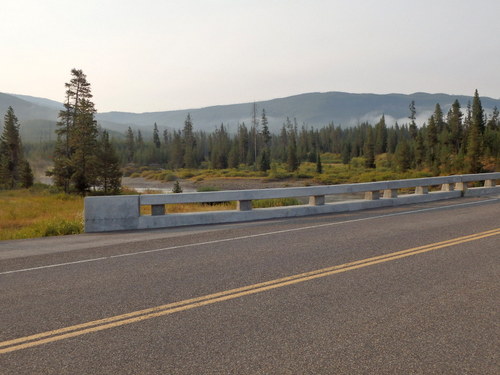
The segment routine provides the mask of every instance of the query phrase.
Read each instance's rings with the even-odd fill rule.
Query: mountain
[[[332,123],[346,127],[355,125],[365,121],[374,124],[384,115],[388,126],[392,125],[397,121],[401,124],[408,122],[409,108],[410,101],[415,101],[418,125],[426,122],[434,110],[436,103],[440,104],[445,115],[452,104],[458,98],[464,113],[468,103],[472,101],[472,97],[458,95],[418,93],[408,95],[402,94],[358,94],[339,92],[327,92],[325,93],[309,93],[271,100],[256,102],[259,119],[263,108],[265,109],[271,131],[277,132],[289,116],[291,120],[296,119],[299,126],[305,124],[309,126],[321,127]],[[215,106],[182,110],[144,113],[110,112],[99,113],[95,116],[101,125],[119,135],[124,134],[128,126],[141,129],[144,135],[151,134],[155,122],[160,128],[181,129],[188,112],[191,116],[195,130],[204,130],[211,131],[222,123],[229,127],[229,131],[235,131],[240,123],[251,124],[253,103],[246,103]],[[54,139],[53,133],[58,112],[62,104],[51,100],[24,95],[0,94],[0,113],[5,113],[9,105],[13,107],[20,122],[23,140]],[[500,100],[486,97],[480,97],[483,107],[488,114],[494,107],[500,108]]]
[[[58,111],[63,109],[64,107],[62,103],[53,100],[42,98],[25,95],[12,94],[10,94],[15,96],[18,98],[37,105],[46,107],[54,109]]]
[[[398,94],[355,94],[339,92],[329,92],[325,93],[310,93],[265,101],[257,102],[258,114],[259,119],[264,108],[271,130],[277,132],[289,116],[292,121],[295,117],[300,127],[303,124],[316,127],[321,127],[332,123],[346,127],[353,126],[365,121],[375,124],[383,114],[388,125],[393,125],[397,120],[400,124],[408,122],[409,105],[412,100],[416,102],[417,123],[422,124],[427,121],[430,116],[434,111],[436,103],[440,104],[445,115],[456,98],[460,102],[464,113],[468,102],[472,101],[472,96],[457,96],[445,94],[414,93],[410,95]],[[228,126],[231,131],[235,130],[238,124],[244,122],[249,125],[252,120],[253,103],[238,104],[215,106],[197,109],[144,113],[109,112],[97,115],[99,120],[122,124],[128,126],[143,126],[151,128],[156,121],[158,127],[181,128],[188,113],[190,113],[195,129],[211,130],[223,123]],[[487,113],[491,111],[493,107],[500,107],[500,100],[482,97],[481,102]]]
[[[2,119],[9,106],[13,108],[21,126],[19,131],[24,142],[45,141],[55,140],[55,130],[59,111],[64,108],[62,103],[47,99],[24,95],[10,94],[0,93],[0,115]],[[110,127],[119,131],[116,135],[120,135],[123,129],[123,125],[106,122],[103,126],[109,125]],[[3,120],[0,125],[3,129]]]

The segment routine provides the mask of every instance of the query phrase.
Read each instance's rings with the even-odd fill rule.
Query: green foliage
[[[20,174],[20,186],[24,188],[30,188],[34,183],[34,178],[32,170],[30,165],[26,160],[22,162],[22,164]]]
[[[294,136],[290,141],[290,143],[288,147],[287,156],[287,170],[291,172],[295,171],[299,168],[300,162],[297,155],[297,149],[296,144]]]
[[[175,193],[182,193],[183,191],[180,185],[179,181],[175,181],[174,185],[172,189],[172,192]]]
[[[271,163],[270,156],[269,152],[265,149],[266,150],[263,150],[260,156],[259,165],[259,170],[264,172],[268,171],[271,167]]]
[[[375,168],[375,149],[373,137],[373,130],[371,127],[367,128],[367,136],[366,141],[364,145],[363,151],[363,155],[365,159],[365,167],[368,168]]]
[[[405,172],[411,168],[412,156],[411,149],[409,143],[404,139],[397,145],[395,156],[396,164],[398,168],[401,172]]]
[[[122,172],[120,171],[118,158],[116,152],[109,139],[109,135],[107,131],[103,131],[98,145],[97,154],[97,165],[96,163],[97,174],[95,186],[105,194],[119,194],[121,187]]]
[[[97,191],[106,194],[118,194],[121,187],[121,178],[122,174],[119,169],[119,159],[113,146],[110,141],[108,131],[103,131],[99,140],[99,131],[95,117],[96,112],[92,98],[90,84],[81,70],[72,69],[70,82],[65,84],[66,92],[65,108],[59,112],[59,120],[57,124],[57,141],[53,156],[54,168],[47,173],[52,176],[55,184],[67,193],[74,192],[82,195]],[[127,134],[127,160],[132,159],[135,152],[133,134],[130,127]]]
[[[415,123],[416,117],[415,102],[410,103],[410,123],[388,128],[383,115],[375,126],[365,123],[346,129],[330,124],[317,130],[304,125],[299,129],[296,119],[287,118],[279,134],[271,134],[268,129],[266,113],[263,109],[260,124],[256,129],[257,118],[250,129],[242,122],[232,135],[223,124],[211,133],[196,131],[189,115],[182,131],[164,131],[164,140],[157,149],[153,142],[146,143],[140,152],[136,150],[134,162],[140,165],[162,166],[172,170],[184,170],[193,171],[198,169],[231,170],[223,173],[227,176],[245,176],[248,170],[269,174],[267,178],[278,179],[296,177],[296,172],[302,163],[316,162],[319,154],[322,169],[329,164],[341,163],[352,168],[378,168],[379,155],[387,155],[383,166],[398,171],[415,169],[431,171],[435,175],[445,173],[461,173],[471,170],[492,170],[499,157],[498,135],[500,131],[498,110],[488,119],[486,129],[473,138],[472,124],[484,124],[486,120],[479,122],[479,114],[483,113],[478,96],[468,110],[468,114],[464,120],[458,101],[454,102],[448,114],[444,116],[440,105],[436,104],[434,112],[425,125],[419,128]],[[273,169],[273,163],[287,165],[285,170]],[[192,160],[193,168],[186,168],[186,160]],[[128,161],[124,150],[121,160]],[[199,171],[196,178],[205,178]],[[190,178],[189,172],[180,178]],[[477,167],[471,168],[471,163],[476,163]]]
[[[65,109],[60,111],[58,124],[56,148],[54,154],[54,169],[50,172],[56,185],[62,188],[66,193],[75,192],[82,194],[89,192],[91,187],[95,185],[97,176],[97,141],[98,133],[97,124],[94,117],[96,112],[94,104],[91,100],[92,96],[89,82],[87,82],[86,75],[80,70],[72,69],[70,82],[65,84],[66,90],[66,99],[64,105]]]
[[[42,237],[54,236],[65,235],[79,234],[83,232],[83,226],[82,222],[75,221],[71,221],[64,219],[56,219],[48,222],[42,227],[40,227],[40,233]]]
[[[318,154],[316,158],[316,173],[321,174],[323,170],[322,166],[321,157],[319,153]]]
[[[0,136],[0,188],[10,189],[14,189],[18,187],[28,188],[33,185],[33,174],[30,166],[28,162],[25,158],[21,140],[19,133],[19,129],[20,125],[12,107],[9,107],[4,117],[4,126],[2,134]]]

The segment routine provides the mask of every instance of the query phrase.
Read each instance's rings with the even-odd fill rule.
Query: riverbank
[[[189,179],[178,179],[179,183],[184,192],[192,192],[211,189],[218,190],[234,190],[257,189],[275,188],[308,186],[311,183],[307,180],[285,180],[273,181],[261,178],[249,178],[225,177],[223,178],[208,178],[201,181],[193,181]],[[141,177],[123,177],[122,182],[122,186],[127,188],[136,190],[139,192],[143,192],[147,190],[157,190],[166,193],[171,192],[175,182],[173,181],[161,181],[148,179]]]

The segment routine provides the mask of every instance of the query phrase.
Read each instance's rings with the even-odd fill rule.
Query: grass
[[[54,193],[48,188],[38,185],[33,188],[26,190],[20,190],[0,191],[0,240],[5,240],[51,236],[58,235],[77,234],[83,232],[83,198],[79,196],[68,195],[60,193]]]
[[[238,168],[220,170],[216,169],[188,169],[168,170],[157,168],[142,167],[128,170],[128,174],[132,177],[141,177],[154,180],[165,181],[173,181],[177,179],[189,179],[194,182],[213,179],[259,179],[265,181],[276,181],[301,180],[305,185],[320,184],[340,184],[365,182],[424,177],[429,177],[433,175],[430,171],[409,171],[404,173],[396,171],[392,167],[392,162],[387,154],[377,155],[376,165],[375,169],[363,167],[365,159],[361,157],[353,158],[349,165],[341,164],[340,155],[327,153],[321,155],[323,173],[316,173],[316,163],[303,162],[297,171],[291,172],[286,169],[286,164],[273,162],[268,172],[256,171],[251,167],[242,165]]]
[[[302,163],[296,172],[287,171],[284,164],[272,163],[272,168],[267,172],[255,171],[250,167],[241,167],[237,169],[216,170],[212,169],[200,169],[194,170],[182,169],[173,171],[156,168],[143,167],[129,168],[126,175],[166,181],[174,181],[180,178],[195,181],[221,178],[228,179],[260,179],[265,181],[280,180],[286,183],[287,180],[300,180],[305,185],[353,183],[425,177],[433,176],[430,171],[409,171],[404,173],[396,172],[391,168],[391,163],[386,155],[378,156],[376,161],[377,169],[364,168],[364,158],[354,158],[348,166],[340,163],[340,156],[336,154],[321,154],[323,173],[317,174],[315,163]],[[0,191],[0,240],[27,238],[83,233],[83,197],[54,192],[47,186],[39,184],[28,190]],[[236,209],[236,202],[222,202],[214,204],[179,204],[167,206],[167,213],[184,213]],[[251,202],[254,208],[261,208],[301,204],[295,199],[276,199]],[[143,206],[140,214],[147,215],[151,213],[151,207]],[[216,191],[214,187],[204,187],[201,191]],[[136,191],[127,191],[123,194],[136,194]]]
[[[236,210],[236,202],[230,201],[231,202],[209,203],[196,203],[174,204],[165,205],[167,214],[180,213],[205,212],[212,211]],[[275,199],[252,200],[252,208],[266,208],[284,206],[299,205],[300,203],[297,199],[291,198],[279,198]],[[151,206],[141,206],[141,215],[151,215]]]

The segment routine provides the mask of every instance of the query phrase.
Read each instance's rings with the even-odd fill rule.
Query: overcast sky
[[[95,104],[99,112],[112,111],[143,112],[204,107],[214,105],[257,101],[309,92],[343,91],[357,93],[404,93],[423,92],[472,95],[477,87],[481,96],[500,98],[500,0],[282,0],[181,0],[89,0],[81,1],[55,0],[18,0],[2,2],[0,26],[1,53],[0,64],[0,92],[38,96],[64,101],[64,83],[69,81],[71,68],[82,69],[91,85]]]

